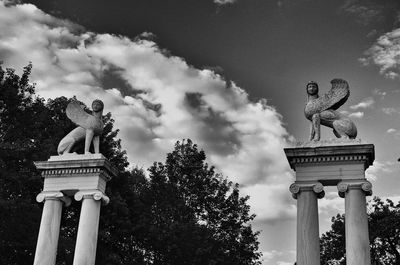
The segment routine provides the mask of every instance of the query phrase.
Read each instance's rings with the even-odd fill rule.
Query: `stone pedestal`
[[[95,257],[100,209],[100,201],[103,201],[106,205],[109,201],[108,197],[104,195],[107,181],[111,179],[117,172],[105,158],[100,154],[87,154],[83,155],[71,154],[51,157],[48,161],[35,162],[36,167],[41,170],[44,181],[43,191],[37,197],[38,202],[45,201],[44,205],[42,219],[38,237],[38,241],[35,256],[35,265],[54,265],[56,261],[56,255],[60,226],[62,207],[62,201],[69,205],[70,201],[69,196],[74,196],[78,201],[83,199],[75,257],[78,252],[78,256],[74,258],[74,264],[95,265]],[[85,261],[75,263],[75,260],[82,260],[83,255]]]
[[[323,196],[323,186],[331,186],[338,185],[339,193],[346,198],[345,208],[347,265],[370,265],[367,216],[365,195],[370,195],[372,186],[365,178],[365,170],[374,162],[374,146],[370,144],[363,144],[352,141],[338,143],[332,142],[324,144],[324,142],[311,142],[292,148],[286,148],[285,152],[291,167],[296,173],[295,183],[291,185],[290,190],[297,201],[298,212],[297,221],[297,265],[320,265],[319,255],[320,249],[319,243],[317,197]]]

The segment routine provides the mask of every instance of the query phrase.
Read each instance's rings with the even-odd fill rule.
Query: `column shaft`
[[[349,188],[345,195],[345,219],[346,241],[346,265],[371,265],[370,256],[369,238],[368,227],[368,222],[366,210],[366,200],[364,191],[360,188]]]
[[[94,200],[92,196],[87,196],[89,197],[83,199],[80,217],[77,238],[74,257],[73,265],[94,265],[95,261],[97,242],[100,211],[101,201],[97,200]]]
[[[62,209],[63,202],[58,199],[46,199],[44,203],[37,244],[34,261],[34,265],[54,265],[56,262],[56,258],[58,242]]]
[[[297,196],[297,265],[320,265],[320,253],[319,232],[318,209],[317,194],[312,190],[305,190],[299,192]]]

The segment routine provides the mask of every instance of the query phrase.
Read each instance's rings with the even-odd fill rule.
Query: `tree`
[[[13,69],[3,69],[0,64],[0,214],[0,264],[27,264],[26,260],[33,260],[35,246],[32,242],[36,241],[39,224],[41,211],[39,205],[35,203],[35,196],[40,190],[41,184],[40,177],[36,171],[32,161],[43,158],[40,148],[40,134],[42,118],[39,114],[45,109],[43,101],[34,97],[34,85],[29,84],[29,76],[32,65],[26,66],[20,78]]]
[[[147,206],[141,216],[145,221],[136,233],[142,234],[141,240],[146,249],[151,250],[151,254],[148,258],[155,264],[259,264],[259,257],[257,236],[259,232],[253,232],[250,222],[255,216],[249,214],[250,208],[247,204],[248,197],[240,197],[238,184],[234,184],[221,176],[215,173],[214,168],[205,163],[206,155],[190,140],[177,142],[174,151],[168,154],[165,163],[155,163],[150,169],[150,178],[149,182],[142,191],[142,199]]]
[[[373,201],[369,204],[368,218],[369,226],[369,232],[371,255],[371,263],[374,265],[389,265],[400,264],[400,203],[396,204],[392,201],[388,199],[384,203],[379,197],[374,197]],[[338,215],[332,218],[332,223],[331,230],[322,235],[321,240],[321,264],[345,264],[345,220],[344,215]]]
[[[29,64],[24,69],[20,78],[11,67],[4,70],[0,64],[0,214],[0,264],[32,264],[34,255],[41,216],[41,205],[37,203],[35,199],[43,186],[40,174],[34,166],[33,161],[47,160],[50,155],[56,155],[58,141],[76,126],[66,117],[65,109],[70,99],[62,97],[46,102],[34,94],[34,84],[29,84],[29,76],[33,65]],[[127,223],[126,214],[127,210],[121,198],[120,192],[130,192],[124,188],[124,184],[133,176],[125,169],[128,164],[125,152],[121,150],[121,143],[116,138],[119,130],[113,130],[114,121],[109,113],[104,116],[105,126],[102,138],[102,152],[119,170],[118,176],[109,182],[108,194],[113,202],[112,206],[102,209],[110,218],[102,218],[99,234],[99,253],[106,255],[113,250],[103,250],[104,242],[109,242],[108,235],[113,224]],[[58,264],[72,264],[72,260],[75,242],[80,207],[80,203],[74,203],[71,207],[64,209],[57,261]],[[82,145],[77,145],[78,152],[82,152]],[[115,215],[120,218],[115,220]],[[128,259],[130,255],[125,255]]]
[[[103,116],[105,125],[101,141],[100,151],[118,170],[117,176],[107,183],[106,194],[111,198],[111,203],[101,209],[96,265],[152,264],[260,264],[257,238],[258,232],[253,232],[250,222],[255,218],[249,212],[248,197],[240,197],[239,186],[216,174],[213,167],[209,167],[205,162],[205,153],[189,140],[177,143],[174,150],[168,155],[165,163],[156,163],[150,168],[148,178],[142,169],[127,169],[128,165],[126,154],[121,148],[121,140],[117,139],[118,131],[113,128],[114,121],[110,113]],[[29,84],[29,77],[32,67],[29,63],[20,78],[13,69],[5,69],[0,66],[0,264],[21,265],[32,264],[40,222],[42,205],[36,202],[35,198],[42,188],[42,178],[32,162],[46,160],[52,155],[56,155],[59,140],[76,126],[66,117],[65,109],[71,99],[61,97],[46,101],[34,94],[34,84]],[[68,265],[72,264],[81,203],[73,201],[72,205],[63,209],[63,214],[57,259],[57,265]],[[83,143],[77,145],[75,151],[83,153]]]

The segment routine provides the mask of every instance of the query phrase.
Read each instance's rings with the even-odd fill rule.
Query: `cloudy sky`
[[[206,151],[210,163],[226,176],[241,184],[243,193],[251,195],[252,211],[258,215],[253,226],[261,232],[260,237],[263,265],[286,265],[295,262],[295,203],[287,189],[293,180],[293,173],[289,168],[282,149],[294,141],[306,141],[308,132],[308,124],[302,114],[306,98],[305,85],[310,79],[318,82],[322,93],[329,89],[330,80],[337,77],[346,79],[350,83],[351,96],[341,110],[352,118],[357,125],[360,139],[375,144],[376,160],[374,166],[366,172],[374,187],[374,194],[383,197],[400,198],[398,175],[400,166],[396,161],[400,154],[400,92],[399,88],[400,60],[400,3],[396,0],[342,0],[121,0],[116,1],[94,0],[52,0],[15,2],[0,0],[0,59],[5,67],[12,67],[20,70],[31,61],[33,65],[32,81],[37,84],[37,92],[41,97],[74,96],[88,104],[95,98],[104,99],[106,112],[112,112],[132,166],[147,167],[154,161],[162,161],[178,139],[190,138]],[[336,188],[328,188],[326,197],[320,201],[320,229],[322,233],[329,228],[331,216],[343,210],[344,201],[336,196]],[[322,138],[329,139],[334,137],[330,131],[324,129]]]

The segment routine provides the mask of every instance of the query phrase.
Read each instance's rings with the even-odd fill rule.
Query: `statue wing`
[[[79,126],[80,126],[86,129],[90,128],[90,120],[92,116],[84,111],[80,104],[76,101],[71,101],[68,105],[66,109],[66,113],[68,118],[73,122]]]
[[[320,102],[321,111],[325,110],[330,109],[336,110],[346,102],[350,94],[349,86],[347,82],[348,81],[346,81],[342,79],[334,79],[331,81],[332,87],[328,92],[318,99]]]

